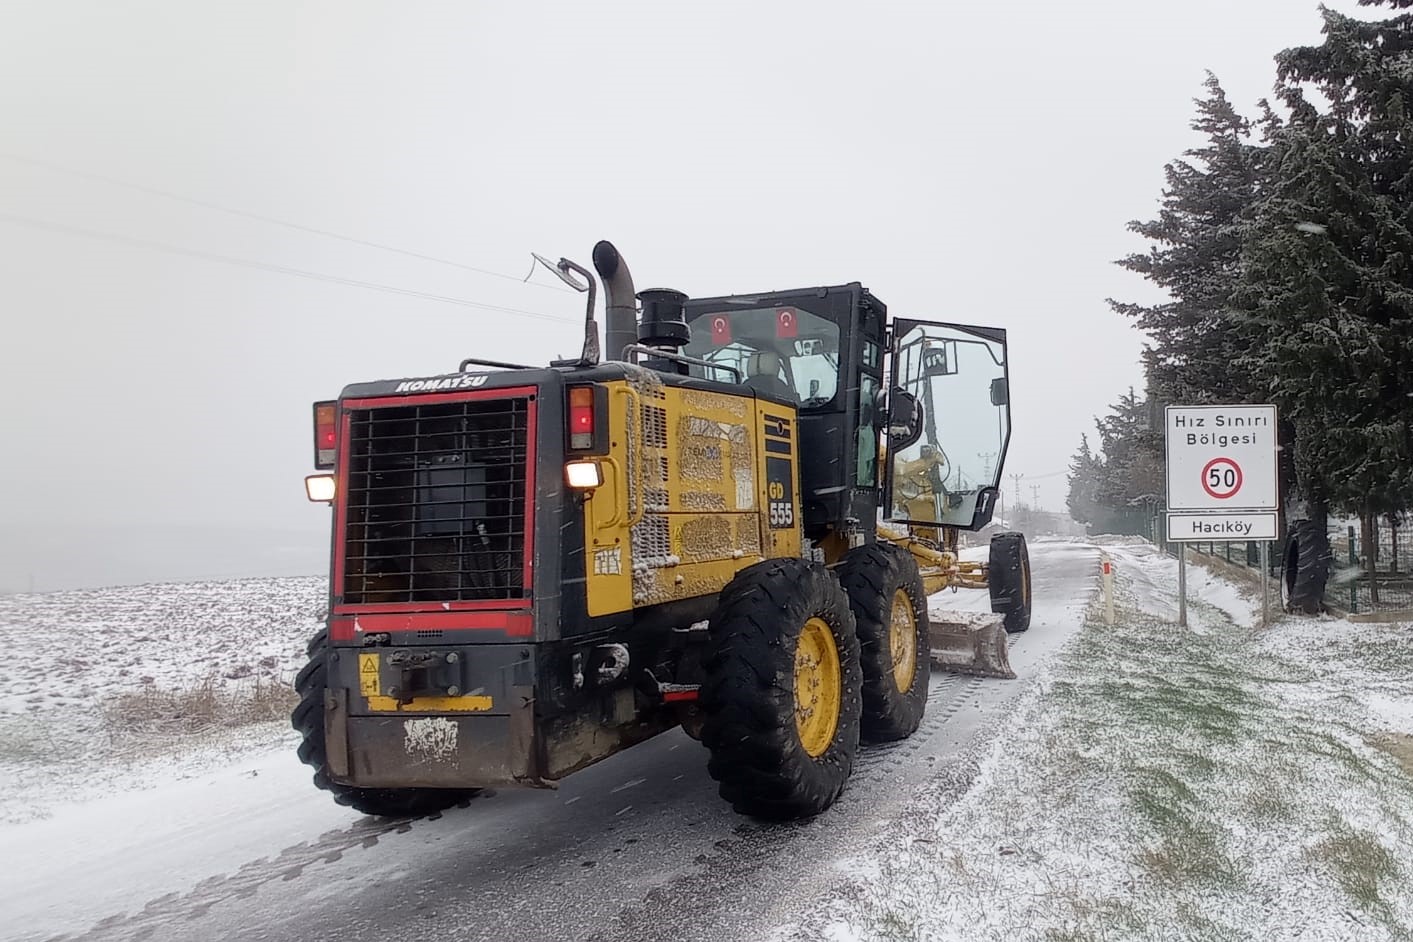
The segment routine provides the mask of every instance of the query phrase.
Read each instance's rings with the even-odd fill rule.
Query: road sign
[[[1212,541],[1216,542],[1272,540],[1277,537],[1277,514],[1273,512],[1256,512],[1252,513],[1167,513],[1168,541]]]
[[[1169,406],[1166,410],[1167,480],[1167,507],[1169,511],[1195,511],[1237,515],[1253,511],[1275,511],[1278,507],[1277,468],[1277,417],[1274,405],[1216,405],[1208,406]],[[1275,538],[1271,537],[1238,537],[1252,539]]]

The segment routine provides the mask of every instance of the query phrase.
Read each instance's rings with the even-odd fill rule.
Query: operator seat
[[[793,388],[779,378],[781,359],[779,355],[773,351],[765,350],[751,354],[746,363],[747,378],[741,384],[775,398],[783,399],[788,402],[797,402],[798,398]]]

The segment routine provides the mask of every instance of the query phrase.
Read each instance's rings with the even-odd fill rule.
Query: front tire
[[[1327,535],[1323,529],[1311,520],[1300,520],[1290,523],[1281,572],[1281,585],[1285,611],[1314,615],[1324,611],[1324,597],[1329,575],[1331,558]]]
[[[1031,618],[1031,576],[1027,545],[1023,534],[1018,532],[1006,532],[993,535],[989,548],[988,581],[992,613],[1004,613],[1004,628],[1009,633],[1019,633],[1028,630]]]
[[[930,643],[926,593],[915,559],[905,550],[887,543],[873,543],[847,552],[839,569],[840,581],[847,592],[859,639],[863,682],[862,738],[868,742],[887,742],[907,738],[919,727],[925,711],[930,679]]]
[[[328,683],[327,672],[328,640],[326,631],[322,631],[310,641],[307,650],[309,661],[296,677],[295,687],[300,699],[292,713],[291,724],[303,737],[297,753],[301,761],[314,769],[313,781],[316,787],[330,792],[337,803],[369,815],[392,817],[415,817],[434,813],[455,805],[475,794],[479,789],[381,788],[358,788],[333,782],[328,771],[324,724],[324,695]]]
[[[704,715],[701,739],[711,752],[707,770],[719,784],[721,796],[739,813],[778,821],[808,817],[824,812],[840,795],[852,770],[860,739],[861,679],[859,644],[847,597],[832,573],[822,566],[800,559],[773,559],[742,569],[724,589],[709,625],[709,648],[699,702]]]

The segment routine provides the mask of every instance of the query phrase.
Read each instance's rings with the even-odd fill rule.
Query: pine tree
[[[1103,457],[1095,468],[1094,500],[1098,508],[1099,528],[1109,532],[1147,534],[1152,510],[1161,504],[1164,490],[1164,470],[1161,432],[1151,428],[1148,404],[1131,389],[1110,408],[1110,414],[1096,421]]]
[[[1378,22],[1363,22],[1326,9],[1323,44],[1286,50],[1278,55],[1278,98],[1290,114],[1284,120],[1268,107],[1262,123],[1269,146],[1268,180],[1254,213],[1242,257],[1243,283],[1236,300],[1246,313],[1241,333],[1247,342],[1238,363],[1256,377],[1266,397],[1277,403],[1294,432],[1295,492],[1310,519],[1322,520],[1328,507],[1344,508],[1367,515],[1405,512],[1413,501],[1413,405],[1408,386],[1413,373],[1413,122],[1407,110],[1413,103],[1413,17],[1405,15]],[[1311,86],[1330,104],[1322,109],[1305,95]],[[1407,8],[1411,0],[1383,0],[1383,5]]]
[[[1112,407],[1109,415],[1096,421],[1104,458],[1104,465],[1095,494],[1101,504],[1114,509],[1121,509],[1148,490],[1151,469],[1144,453],[1148,427],[1148,410],[1145,402],[1130,388]]]
[[[1097,498],[1097,486],[1103,471],[1103,462],[1091,450],[1086,433],[1082,437],[1080,448],[1071,461],[1068,478],[1067,508],[1072,519],[1089,527],[1097,526],[1102,518]]]
[[[1165,166],[1166,183],[1158,219],[1130,222],[1129,229],[1156,243],[1144,254],[1131,254],[1117,263],[1166,290],[1168,302],[1148,306],[1109,300],[1114,310],[1132,318],[1151,340],[1143,353],[1150,395],[1165,403],[1246,402],[1252,390],[1244,375],[1232,369],[1233,358],[1242,353],[1245,338],[1235,328],[1230,314],[1231,296],[1238,283],[1242,235],[1259,188],[1263,149],[1250,141],[1251,124],[1232,107],[1215,75],[1208,73],[1205,99],[1196,99],[1197,114],[1190,127],[1206,136],[1206,143]]]

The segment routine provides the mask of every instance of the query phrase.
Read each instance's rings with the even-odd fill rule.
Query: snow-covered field
[[[0,644],[8,654],[7,681],[0,695],[0,825],[44,818],[57,807],[106,794],[164,783],[233,762],[286,737],[289,682],[302,663],[306,641],[317,630],[326,601],[326,580],[314,577],[148,585],[0,597]]]
[[[1283,619],[1265,633],[1255,629],[1260,598],[1199,568],[1189,567],[1189,631],[1176,627],[1176,563],[1139,541],[1118,540],[1106,547],[1116,567],[1117,625],[1104,627],[1096,604],[1082,633],[1029,694],[987,756],[975,786],[957,803],[924,793],[892,829],[848,864],[850,875],[825,913],[777,932],[777,938],[851,939],[1398,939],[1413,936],[1413,625],[1359,625],[1335,619]]]
[[[1285,619],[1260,632],[1251,591],[1190,565],[1190,631],[1176,628],[1176,564],[1137,539],[1103,541],[1117,572],[1118,624],[1105,627],[1096,603],[1078,635],[1060,654],[1039,660],[1040,676],[1008,710],[1005,733],[982,747],[979,773],[962,795],[946,776],[925,787],[902,816],[852,853],[828,905],[776,932],[777,939],[1396,939],[1413,931],[1413,625],[1358,625],[1334,619]],[[105,916],[138,910],[156,926],[184,919],[210,883],[213,898],[231,898],[381,837],[384,826],[339,807],[310,787],[285,719],[223,724],[201,710],[271,701],[300,665],[324,604],[324,580],[311,578],[140,587],[0,598],[0,636],[18,663],[0,701],[0,858],[26,861],[0,882],[0,911],[25,915],[0,935],[40,939],[83,931]],[[985,597],[946,595],[947,607],[985,606]],[[91,873],[79,900],[65,874]],[[211,703],[166,695],[205,690]],[[367,879],[370,872],[354,867],[344,879]],[[193,715],[162,715],[172,705]]]

